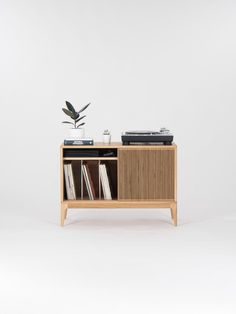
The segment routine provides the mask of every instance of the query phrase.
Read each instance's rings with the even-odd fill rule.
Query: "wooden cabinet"
[[[171,145],[145,145],[147,146],[130,145],[124,146],[119,143],[114,143],[107,145],[99,144],[91,146],[61,146],[61,225],[64,225],[64,221],[67,215],[68,208],[135,208],[139,207],[148,208],[170,208],[171,212],[171,216],[175,225],[177,225],[177,209],[176,186],[177,179],[176,172],[176,164],[177,148],[175,144]],[[79,170],[74,172],[75,180],[80,185],[77,198],[73,200],[67,198],[65,187],[65,183],[64,164],[71,163],[72,167]],[[81,168],[84,163],[90,168],[89,162],[94,169],[94,189],[96,197],[92,201],[85,192],[86,187],[81,178]],[[105,164],[111,175],[110,183],[113,187],[112,196],[111,200],[104,199],[101,186],[99,170],[101,164]],[[112,152],[112,157],[106,157],[107,153]],[[73,154],[68,156],[70,149]]]

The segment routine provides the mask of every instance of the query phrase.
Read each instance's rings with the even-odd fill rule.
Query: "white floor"
[[[122,210],[71,210],[65,228],[57,226],[57,216],[51,215],[51,221],[45,213],[36,215],[24,212],[6,211],[1,213],[0,234],[0,314],[79,313],[83,314],[102,313],[136,313],[162,313],[236,313],[236,214],[218,215],[202,219],[180,219],[177,229],[170,222],[170,213],[166,210]]]

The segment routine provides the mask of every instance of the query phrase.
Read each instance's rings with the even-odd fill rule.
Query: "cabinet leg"
[[[64,226],[64,220],[66,219],[67,211],[67,205],[63,204],[61,204],[61,226]]]
[[[64,219],[68,218],[67,217],[68,208],[66,206],[64,213]]]
[[[175,203],[174,202],[171,206],[171,217],[173,221],[175,226],[177,226],[177,204]]]
[[[171,216],[172,221],[173,219],[173,212],[172,208],[170,208]]]

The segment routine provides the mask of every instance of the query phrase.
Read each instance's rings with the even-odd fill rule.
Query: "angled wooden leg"
[[[68,208],[66,206],[65,211],[64,219],[68,218],[67,217]]]
[[[170,208],[171,216],[172,221],[173,219],[173,212],[172,208]]]
[[[177,203],[175,202],[176,203],[172,203],[171,208],[171,216],[173,220],[175,226],[177,226]]]
[[[67,205],[62,203],[61,204],[61,226],[64,226],[64,221],[66,217],[67,211]]]

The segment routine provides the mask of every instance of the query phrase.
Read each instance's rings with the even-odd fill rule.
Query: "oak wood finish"
[[[104,143],[96,143],[92,146],[67,146],[61,145],[61,161],[60,165],[61,175],[61,226],[63,226],[66,218],[68,208],[170,208],[171,217],[175,226],[177,226],[177,147],[175,144],[171,145],[148,145],[144,146],[136,145],[132,145],[124,146],[120,143],[102,144]],[[114,160],[117,164],[117,187],[118,199],[110,200],[70,200],[64,199],[64,163],[72,160]],[[82,158],[84,157],[63,158],[63,150],[68,148],[78,149],[89,148],[110,148],[117,149],[117,157],[106,158],[100,157]]]
[[[65,205],[69,208],[170,208],[173,206],[174,200],[167,201],[165,200],[154,201],[126,200],[97,200],[93,201],[87,200],[82,200],[78,201],[73,200],[69,200],[64,202]]]

